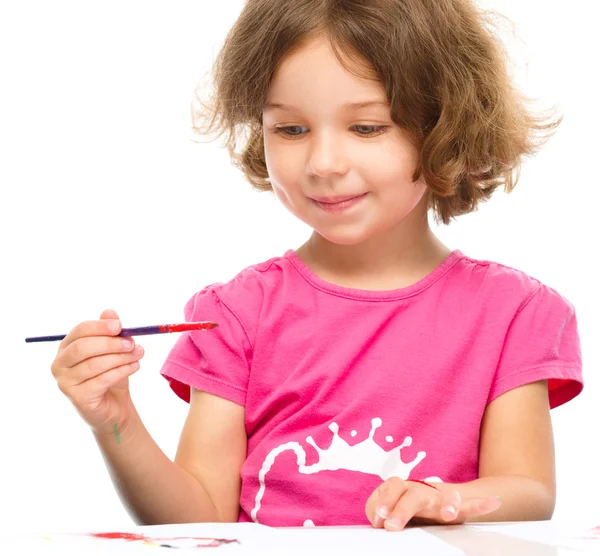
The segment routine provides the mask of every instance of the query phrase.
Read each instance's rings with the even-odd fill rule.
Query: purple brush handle
[[[153,334],[166,333],[168,330],[160,330],[160,326],[150,326],[134,328],[128,328],[122,329],[120,333],[117,336],[125,337],[137,335],[148,335]],[[67,335],[56,335],[52,336],[29,337],[24,340],[29,343],[34,342],[59,341],[64,339]]]

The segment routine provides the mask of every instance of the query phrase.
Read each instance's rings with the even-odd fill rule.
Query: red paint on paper
[[[236,543],[240,544],[237,539],[210,538],[198,537],[150,537],[142,534],[123,532],[101,532],[97,533],[89,533],[90,537],[102,539],[123,540],[130,542],[144,542],[158,545],[163,547],[176,548],[175,546],[165,543],[181,541],[193,541],[197,544],[192,548],[217,547],[226,544]]]
[[[149,540],[143,535],[133,533],[117,532],[105,532],[103,533],[92,533],[89,535],[96,538],[113,539],[118,539],[130,541],[144,541]]]

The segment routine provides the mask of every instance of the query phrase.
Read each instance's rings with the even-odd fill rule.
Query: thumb
[[[120,320],[118,315],[114,310],[110,309],[106,309],[101,313],[100,318],[101,319],[115,319]]]

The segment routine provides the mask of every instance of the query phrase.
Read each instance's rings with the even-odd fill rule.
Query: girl
[[[124,503],[139,523],[252,521],[274,526],[366,525],[399,531],[408,523],[457,523],[480,520],[542,520],[551,518],[556,498],[553,441],[549,410],[572,399],[582,391],[581,358],[574,308],[559,293],[521,272],[490,261],[475,260],[440,243],[428,225],[429,210],[446,225],[456,216],[472,212],[502,184],[510,192],[523,155],[532,155],[560,122],[534,116],[509,80],[502,47],[471,0],[249,0],[228,36],[215,65],[215,97],[196,113],[199,132],[223,134],[233,159],[256,189],[273,191],[290,212],[314,230],[302,247],[245,269],[229,282],[209,285],[191,297],[185,308],[185,319],[218,321],[214,331],[185,333],[178,338],[161,371],[176,393],[191,404],[174,463],[161,451],[141,422],[130,396],[127,377],[137,371],[143,348],[117,336],[121,325],[114,310],[74,327],[61,344],[51,368],[59,386],[91,427]]]

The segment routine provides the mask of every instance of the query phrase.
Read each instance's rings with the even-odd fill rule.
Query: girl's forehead
[[[358,78],[362,75],[362,79],[374,79],[375,71],[365,59],[355,53],[351,55],[339,46],[335,51],[328,38],[315,38],[293,49],[280,60],[275,72],[275,78],[285,76],[286,79],[301,79],[313,73],[318,73],[324,71],[338,75],[346,74],[350,77]],[[340,62],[339,56],[343,57],[344,63]]]
[[[365,67],[359,68],[357,63],[342,64],[327,39],[316,39],[293,51],[282,59],[275,72],[269,88],[268,104],[279,104],[284,102],[277,97],[286,97],[299,98],[319,91],[323,94],[329,93],[333,97],[348,96],[344,104],[357,103],[365,103],[366,100],[384,102],[385,96],[382,85],[378,80],[360,76],[365,74]],[[349,71],[354,65],[359,71]],[[353,101],[351,99],[358,96],[361,98]]]

